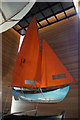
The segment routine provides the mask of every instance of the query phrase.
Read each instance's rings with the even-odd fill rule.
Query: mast
[[[40,48],[38,35],[37,26],[36,19],[34,16],[27,30],[24,38],[23,41],[20,51],[18,54],[16,61],[16,62],[13,73],[12,86],[15,87],[19,87],[34,88],[38,88],[41,80],[41,59]]]
[[[55,53],[50,47],[44,39],[43,40],[43,44],[42,59],[42,75],[41,86],[42,88],[45,87],[57,86],[64,85],[75,82],[75,81],[66,68],[60,60],[56,55]]]

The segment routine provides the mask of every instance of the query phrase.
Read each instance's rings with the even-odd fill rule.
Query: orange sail
[[[13,75],[12,86],[17,87],[35,88],[38,88],[40,84],[41,78],[41,56],[40,51],[39,40],[38,36],[37,27],[36,18],[34,17],[30,24],[28,28],[22,44],[20,51],[18,54],[18,55],[14,69]]]
[[[58,57],[56,55],[54,52],[50,47],[45,40],[43,40],[43,44],[42,59],[42,75],[41,86],[42,88],[46,87],[55,86],[63,85],[67,84],[72,83],[75,81],[65,67]]]

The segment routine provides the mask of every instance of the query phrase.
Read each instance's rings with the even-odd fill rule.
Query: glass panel
[[[21,35],[25,35],[26,31],[23,29],[19,31]]]
[[[44,20],[39,23],[43,26],[48,24],[46,20]]]
[[[55,16],[59,19],[58,20],[65,18],[65,16],[64,12],[60,13]]]
[[[51,7],[55,14],[58,14],[56,13],[62,11],[61,5],[59,3]]]
[[[27,26],[28,24],[24,19],[18,23],[23,27]]]
[[[50,23],[57,21],[56,20],[55,16],[53,16],[47,19]]]
[[[18,25],[16,25],[13,27],[17,30],[21,29],[22,28]]]
[[[74,7],[70,9],[65,11],[67,16],[69,16],[75,13]]]
[[[38,29],[40,26],[37,22]]]

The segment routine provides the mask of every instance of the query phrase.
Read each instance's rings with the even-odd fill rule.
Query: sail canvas
[[[42,51],[43,49],[42,56],[42,76],[41,87],[45,87],[56,86],[63,85],[67,84],[66,85],[71,83],[75,82],[75,81],[71,75],[63,64],[52,49],[51,48],[43,38],[43,47]]]
[[[17,87],[23,87],[32,88],[39,87],[39,85],[41,78],[41,56],[40,51],[39,40],[38,36],[37,27],[36,18],[34,17],[28,28],[22,44],[20,51],[18,54],[16,62],[14,69],[13,75],[12,86]]]

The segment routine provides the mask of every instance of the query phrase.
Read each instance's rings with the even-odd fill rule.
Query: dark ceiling
[[[23,16],[25,17],[12,28],[15,30],[21,35],[25,35],[25,33],[27,29],[27,28],[29,25],[34,15],[36,16],[37,21],[38,29],[40,29],[47,26],[60,21],[68,18],[73,16],[77,14],[75,8],[74,3],[72,2],[36,2],[32,8],[26,16]]]

